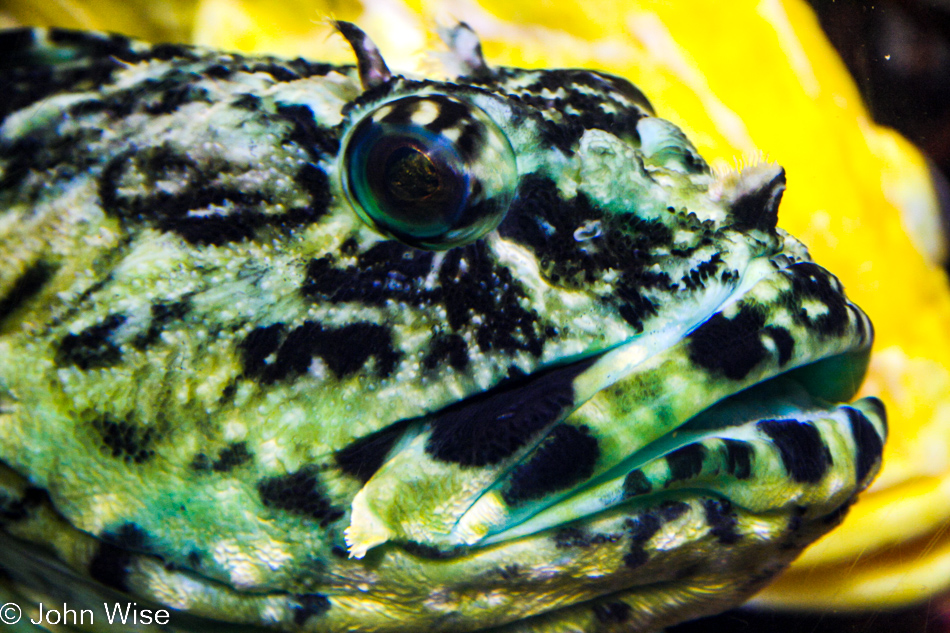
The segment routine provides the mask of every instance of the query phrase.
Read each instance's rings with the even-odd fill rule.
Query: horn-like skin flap
[[[335,21],[334,25],[352,47],[357,58],[358,67],[361,83],[364,89],[370,89],[383,84],[391,79],[392,75],[383,58],[378,48],[366,34],[352,23],[344,21]]]

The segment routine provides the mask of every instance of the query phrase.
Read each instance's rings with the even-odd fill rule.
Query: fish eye
[[[502,221],[513,198],[517,182],[517,170],[513,151],[506,136],[480,107],[443,95],[409,96],[383,104],[362,117],[344,140],[342,179],[344,191],[359,216],[378,231],[412,246],[432,250],[442,250],[470,243],[494,229]]]

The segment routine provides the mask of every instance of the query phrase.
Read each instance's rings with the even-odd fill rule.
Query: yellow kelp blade
[[[738,0],[725,4],[711,0],[566,1],[557,3],[445,2],[430,0],[355,3],[247,0],[181,1],[175,16],[156,37],[153,17],[133,28],[123,16],[154,3],[122,2],[124,9],[111,10],[113,2],[48,3],[40,14],[35,2],[5,0],[0,6],[2,20],[122,31],[153,39],[175,39],[176,33],[191,32],[197,44],[351,61],[351,55],[325,22],[326,15],[356,21],[369,33],[394,68],[412,69],[433,45],[427,38],[434,20],[466,20],[482,38],[486,58],[494,65],[592,67],[624,76],[641,86],[661,115],[680,125],[704,155],[726,166],[765,155],[786,168],[789,183],[780,214],[780,225],[806,242],[815,257],[840,277],[854,301],[866,309],[876,327],[877,344],[864,394],[878,395],[885,401],[892,425],[882,475],[851,512],[843,525],[808,551],[778,583],[758,597],[761,603],[807,608],[869,608],[913,603],[950,587],[950,544],[944,534],[950,515],[950,298],[944,272],[932,263],[940,254],[935,219],[936,200],[922,155],[899,136],[872,123],[848,74],[825,38],[805,0]]]

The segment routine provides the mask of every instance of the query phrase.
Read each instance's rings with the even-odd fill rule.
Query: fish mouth
[[[865,359],[855,353],[825,359],[778,374],[712,404],[673,430],[653,440],[612,467],[558,498],[521,509],[520,516],[509,516],[507,526],[476,541],[480,545],[492,545],[571,525],[623,504],[644,508],[691,496],[715,497],[751,513],[800,510],[808,505],[812,514],[827,514],[848,503],[857,491],[864,488],[877,472],[886,431],[884,406],[872,396],[847,405],[854,393],[837,392],[825,382],[843,373],[862,373]],[[457,530],[473,518],[492,514],[491,505],[500,501],[490,492],[480,498],[462,518]],[[836,465],[841,469],[836,476],[830,472]]]
[[[751,513],[800,512],[827,514],[848,503],[876,474],[887,428],[882,404],[872,397],[851,404],[866,371],[873,334],[869,319],[846,298],[839,282],[826,270],[808,261],[772,268],[692,323],[681,323],[637,337],[597,355],[541,370],[410,423],[353,501],[350,525],[345,534],[350,555],[357,558],[387,540],[444,556],[498,544],[588,520],[620,506],[653,506],[667,499],[704,495],[720,498]]]

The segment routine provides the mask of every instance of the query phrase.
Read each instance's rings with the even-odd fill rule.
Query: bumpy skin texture
[[[624,80],[589,71],[488,69],[448,82],[385,75],[365,91],[356,68],[143,44],[100,34],[34,30],[0,35],[0,199],[3,260],[0,264],[0,446],[4,565],[14,584],[51,596],[95,603],[97,592],[117,590],[203,618],[297,630],[643,631],[733,606],[779,571],[807,544],[832,527],[879,468],[885,413],[874,398],[847,405],[864,371],[873,332],[832,275],[809,260],[804,247],[775,227],[784,174],[770,165],[715,177],[676,127],[657,117],[641,92]],[[441,130],[471,131],[469,164],[477,170],[486,135],[458,109],[484,113],[511,147],[515,192],[498,226],[468,244],[435,251],[410,247],[362,221],[342,189],[348,133],[368,116],[420,96],[447,106],[422,118]],[[197,622],[176,612],[171,624],[183,628]]]

